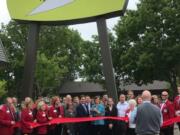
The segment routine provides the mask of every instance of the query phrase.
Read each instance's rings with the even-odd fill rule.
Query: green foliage
[[[84,77],[84,81],[103,82],[102,81],[103,74],[102,71],[102,65],[100,51],[100,47],[98,43],[94,40],[93,42],[87,41],[83,44],[82,48],[81,52],[82,50],[82,63],[80,75],[83,79]]]
[[[99,37],[95,35],[92,36],[93,40],[92,42],[88,41],[84,42],[81,49],[82,51],[82,66],[80,74],[82,78],[84,78],[85,81],[96,82],[104,84],[105,76],[104,78],[103,70],[103,66],[101,52],[101,48],[99,42]],[[115,45],[114,42],[115,42],[115,38],[111,32],[109,30],[108,32],[109,44],[110,48]]]
[[[167,81],[171,83],[171,87],[175,90],[177,85],[176,84],[177,73],[179,69],[180,61],[179,62],[180,50],[180,14],[180,2],[177,0],[172,1],[170,0],[141,0],[139,5],[137,11],[128,11],[126,15],[119,21],[115,28],[115,30],[117,37],[117,45],[115,49],[115,61],[118,57],[120,62],[115,62],[115,69],[120,75],[126,79],[134,81],[140,84],[143,83],[150,82],[153,80],[163,80]],[[119,51],[119,53],[116,52]]]
[[[80,36],[78,32],[70,29],[67,27],[63,26],[59,27],[60,26],[56,26],[50,27],[44,26],[41,28],[40,39],[40,44],[39,51],[43,53],[49,58],[53,56],[67,58],[63,61],[59,62],[59,66],[63,68],[65,65],[68,69],[68,72],[67,72],[65,80],[73,80],[77,78],[77,72],[79,72],[79,69],[81,61],[81,47],[83,43],[83,41]]]
[[[16,23],[13,21],[12,21],[7,25],[2,25],[2,27],[0,30],[0,37],[6,50],[8,54],[9,63],[8,64],[6,68],[4,68],[0,69],[0,80],[4,80],[8,83],[6,85],[6,89],[7,91],[9,96],[19,95],[20,93],[20,89],[22,81],[24,64],[24,53],[25,45],[27,41],[27,26],[25,25],[20,25]]]
[[[67,80],[73,80],[78,77],[77,73],[79,72],[79,68],[81,63],[81,44],[83,44],[83,41],[77,31],[72,30],[67,27],[63,26],[53,26],[49,27],[45,26],[42,26],[41,29],[38,49],[37,64],[35,75],[35,79],[34,86],[35,86],[34,93],[35,95],[57,93],[57,87],[62,83]],[[2,25],[0,32],[0,37],[8,53],[9,61],[7,68],[0,69],[0,80],[4,80],[7,81],[6,88],[8,96],[20,96],[21,92],[22,83],[24,67],[24,56],[25,48],[27,41],[28,25],[24,24],[19,24],[13,21],[6,25]]]
[[[52,56],[51,58],[47,58],[44,53],[38,53],[38,59],[36,72],[35,76],[36,80],[36,86],[38,87],[37,89],[39,94],[37,95],[47,94],[51,95],[54,94],[58,94],[58,90],[56,93],[53,90],[59,86],[61,81],[63,80],[65,74],[68,72],[67,67],[61,68],[60,68],[59,64],[67,59],[66,57],[60,57]]]
[[[6,81],[0,81],[0,98],[3,98],[6,94],[5,85],[6,87]]]

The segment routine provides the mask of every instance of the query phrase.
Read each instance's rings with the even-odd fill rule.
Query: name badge
[[[45,113],[41,116],[45,117],[47,115]]]
[[[29,115],[32,115],[32,112],[29,112]]]
[[[167,113],[168,112],[167,109],[163,109],[165,110],[162,112]]]
[[[8,111],[7,109],[6,113],[10,113],[9,109]]]
[[[57,113],[57,110],[52,111],[55,113]]]

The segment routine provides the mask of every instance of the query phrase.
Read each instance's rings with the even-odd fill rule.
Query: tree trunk
[[[170,81],[172,92],[172,98],[174,98],[177,94],[177,77],[176,73],[172,72],[171,73]]]

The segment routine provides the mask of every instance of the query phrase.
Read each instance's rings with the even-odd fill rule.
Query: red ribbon
[[[45,125],[52,125],[56,124],[71,123],[76,123],[85,122],[92,121],[101,120],[110,119],[117,120],[128,121],[128,118],[126,117],[83,117],[79,118],[57,118],[53,119],[47,123],[43,124],[34,123],[30,123],[28,124],[34,128]]]
[[[166,127],[175,123],[180,122],[180,115],[179,117],[175,117],[171,119],[164,121],[162,127]]]
[[[47,123],[41,124],[33,122],[29,123],[29,127],[35,128],[46,125],[62,124],[65,123],[73,123],[86,122],[90,121],[103,120],[108,120],[106,119],[115,120],[119,120],[123,121],[128,122],[128,117],[83,117],[81,118],[56,118],[51,120]],[[163,121],[163,126],[161,127],[165,127],[171,125],[175,123],[180,122],[180,117],[176,117],[171,119],[170,119],[164,122]],[[17,122],[14,126],[14,128],[20,128],[21,126],[20,122]]]

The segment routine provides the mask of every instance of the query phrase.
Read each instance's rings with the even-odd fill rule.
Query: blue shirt
[[[103,104],[97,104],[99,105],[95,104],[92,106],[92,109],[95,108],[99,111],[101,116],[105,116],[105,108]],[[96,125],[104,125],[105,124],[104,120],[98,120],[96,121],[95,121],[91,124]],[[94,115],[95,116],[96,116],[95,112]]]

